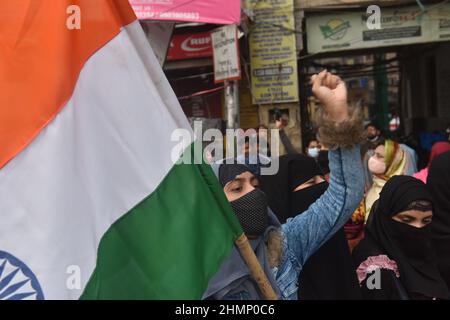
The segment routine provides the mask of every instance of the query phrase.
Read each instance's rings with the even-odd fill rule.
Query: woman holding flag
[[[330,148],[330,163],[331,175],[330,184],[326,192],[303,213],[287,220],[285,224],[280,224],[268,205],[267,197],[260,189],[258,173],[241,164],[220,164],[215,167],[219,180],[230,203],[245,233],[249,239],[252,248],[278,299],[297,300],[298,285],[297,280],[304,264],[312,254],[318,250],[335,232],[339,230],[350,217],[362,199],[364,188],[364,179],[358,143],[362,140],[362,123],[357,111],[349,108],[347,102],[347,90],[345,84],[339,77],[324,70],[311,78],[313,92],[323,105],[323,112],[318,116],[319,134],[320,141]],[[203,295],[203,299],[261,299],[266,298],[251,275],[250,271],[236,247],[222,264],[219,270],[210,281],[207,291]]]

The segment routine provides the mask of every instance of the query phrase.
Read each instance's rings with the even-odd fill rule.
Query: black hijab
[[[277,216],[281,223],[285,223],[287,219],[305,211],[308,207],[324,193],[327,188],[327,183],[322,183],[313,187],[294,192],[296,187],[306,182],[317,175],[323,176],[322,172],[313,158],[299,154],[282,155],[279,159],[279,169],[276,175],[267,175],[261,176],[261,187],[268,197],[269,206]]]
[[[323,173],[323,174],[327,174],[330,173],[329,164],[328,150],[321,150],[320,152],[319,150],[319,155],[317,159],[317,162]]]
[[[343,229],[341,229],[332,237],[315,253],[310,257],[303,267],[299,279],[299,299],[306,300],[360,299],[361,297],[353,263]],[[283,222],[307,210],[326,190],[328,186],[327,181],[308,188],[293,192],[297,186],[306,182],[317,175],[323,175],[314,158],[299,154],[291,154],[279,157],[279,172],[275,175],[261,177],[262,182],[261,187],[268,197],[269,205],[280,220]]]
[[[442,275],[449,288],[450,286],[450,152],[443,153],[434,159],[429,170],[429,173],[427,183],[433,197],[434,205],[434,212],[433,221],[431,225],[433,233],[432,237],[434,242],[438,257],[438,265]]]
[[[418,228],[393,220],[392,217],[401,212],[406,210],[411,203],[422,200],[432,203],[432,199],[427,187],[422,181],[409,176],[393,176],[386,184],[381,191],[379,200],[374,205],[366,226],[366,232],[365,239],[357,246],[365,250],[355,249],[355,260],[358,265],[371,256],[377,254],[386,254],[397,263],[400,274],[400,280],[411,298],[418,297],[438,298],[445,299],[449,296],[448,290],[438,271],[436,263],[436,257],[432,246],[430,225],[422,228]]]

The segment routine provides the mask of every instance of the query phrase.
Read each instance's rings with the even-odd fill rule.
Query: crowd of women
[[[261,175],[258,167],[238,164],[215,163],[213,168],[234,211],[278,299],[450,299],[450,143],[442,142],[434,145],[427,168],[417,173],[414,156],[408,147],[382,137],[373,125],[364,128],[358,109],[349,107],[347,101],[347,90],[345,84],[339,77],[324,70],[311,78],[312,91],[323,107],[316,120],[318,127],[318,141],[328,149],[328,160],[326,173],[312,150],[309,155],[297,154],[282,155],[279,159],[279,171],[274,175]],[[204,299],[263,299],[262,293],[238,250],[234,249],[210,282],[204,295]]]

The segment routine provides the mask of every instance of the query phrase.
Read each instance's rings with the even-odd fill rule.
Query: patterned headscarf
[[[368,192],[366,196],[365,202],[366,222],[369,215],[373,204],[379,197],[381,191],[388,180],[392,177],[398,175],[404,175],[408,169],[408,165],[407,157],[404,150],[399,144],[394,141],[390,140],[386,140],[384,145],[385,147],[385,158],[386,170],[383,175],[379,175],[373,176],[373,182],[372,186]]]

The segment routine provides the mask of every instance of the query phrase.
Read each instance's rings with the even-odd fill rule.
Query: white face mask
[[[308,155],[311,157],[316,158],[320,155],[319,154],[320,149],[316,147],[312,148],[308,148]]]
[[[368,164],[368,168],[371,173],[378,175],[385,173],[386,169],[386,165],[384,161],[382,161],[378,160],[375,156],[373,156],[369,159]]]

